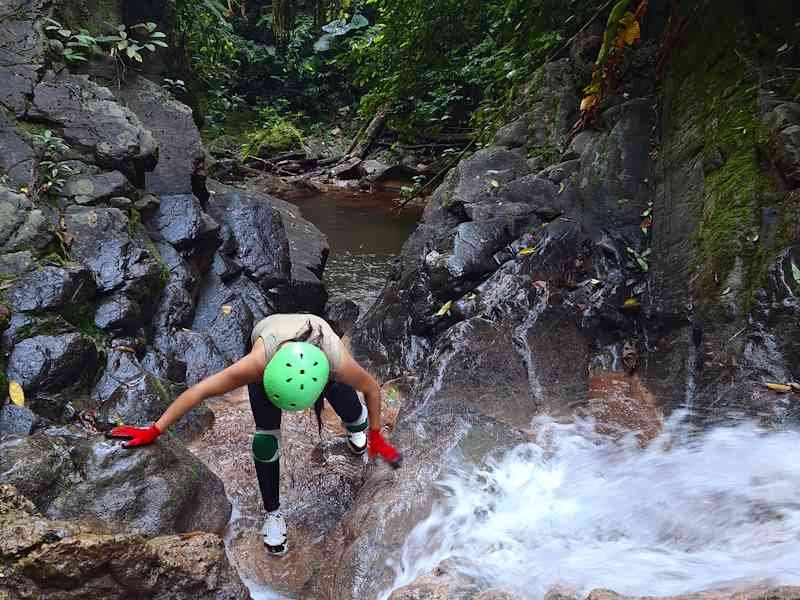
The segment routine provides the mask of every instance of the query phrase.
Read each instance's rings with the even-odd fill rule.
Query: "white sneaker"
[[[279,509],[268,513],[262,529],[263,541],[269,554],[278,556],[285,554],[288,550],[287,537],[287,529],[285,520]]]
[[[367,448],[367,434],[362,430],[361,432],[348,432],[346,440],[350,450],[353,454],[360,455],[364,453]]]

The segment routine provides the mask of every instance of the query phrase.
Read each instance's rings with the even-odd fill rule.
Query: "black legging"
[[[320,396],[326,398],[342,421],[346,423],[354,423],[362,416],[362,406],[355,389],[348,385],[330,381]],[[254,417],[256,428],[266,430],[279,430],[281,423],[281,410],[268,399],[261,383],[256,383],[248,385],[251,408]],[[268,512],[279,509],[279,480],[280,474],[279,459],[272,462],[265,462],[254,460],[260,489],[265,508]]]

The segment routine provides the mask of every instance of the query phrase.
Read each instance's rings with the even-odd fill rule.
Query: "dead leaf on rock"
[[[442,317],[449,313],[453,303],[452,299],[443,305],[442,306],[436,314],[435,312],[435,316],[440,317]]]
[[[780,393],[787,393],[793,390],[793,387],[787,384],[769,383],[765,383],[765,386],[771,390]]]
[[[24,392],[20,384],[17,381],[11,380],[8,385],[8,390],[9,396],[13,404],[20,406],[24,406],[25,401],[25,397]]]

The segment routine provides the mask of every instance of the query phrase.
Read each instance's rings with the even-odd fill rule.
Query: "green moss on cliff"
[[[779,207],[785,195],[777,190],[762,159],[766,154],[767,138],[757,108],[757,70],[759,50],[754,41],[757,37],[751,29],[753,18],[739,5],[714,0],[692,24],[685,44],[672,61],[669,86],[673,95],[672,114],[664,119],[691,125],[680,127],[680,139],[670,138],[675,158],[689,164],[694,156],[702,160],[702,189],[691,201],[700,220],[694,232],[697,254],[695,295],[700,305],[713,302],[723,288],[737,260],[741,259],[744,268],[742,289],[736,291],[745,309],[752,299],[752,293],[761,283],[768,264],[775,256],[776,246],[756,235],[762,228],[763,209]]]

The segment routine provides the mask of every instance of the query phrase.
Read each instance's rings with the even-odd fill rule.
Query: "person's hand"
[[[126,448],[148,445],[154,442],[162,433],[155,424],[148,427],[119,426],[112,429],[107,435],[109,438],[126,438],[130,440],[122,445]]]
[[[369,457],[372,458],[379,456],[391,466],[396,469],[401,466],[402,456],[398,450],[383,437],[380,430],[369,430],[368,441],[368,449]]]

